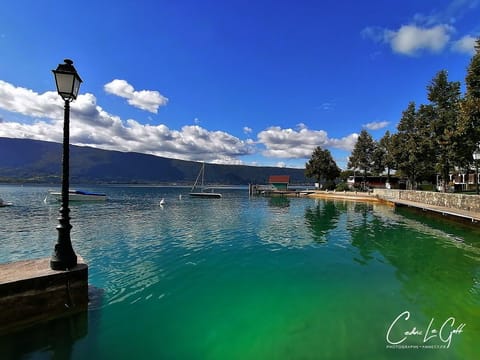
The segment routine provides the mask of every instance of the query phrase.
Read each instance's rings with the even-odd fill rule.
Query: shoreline
[[[380,202],[383,203],[390,204],[390,202],[381,199],[372,193],[350,192],[346,192],[324,191],[316,190],[316,191],[306,196],[313,198],[334,199],[339,199],[355,201]]]
[[[449,217],[458,220],[476,224],[480,224],[480,214],[476,211],[460,209],[450,206],[441,206],[429,204],[423,202],[404,200],[389,198],[385,198],[373,193],[338,192],[322,191],[316,191],[308,195],[308,197],[322,199],[331,199],[355,201],[375,203],[380,203],[388,206],[397,207],[408,207],[423,211],[427,211],[436,214],[441,217]]]

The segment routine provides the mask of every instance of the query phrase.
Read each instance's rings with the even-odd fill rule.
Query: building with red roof
[[[287,191],[290,179],[290,175],[271,175],[268,180],[268,184],[276,188],[275,189],[275,190],[280,191]]]

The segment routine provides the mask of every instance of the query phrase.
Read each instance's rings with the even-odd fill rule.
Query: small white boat
[[[202,163],[202,166],[195,182],[193,186],[189,195],[193,197],[215,198],[222,198],[222,194],[213,192],[213,189],[211,189],[211,192],[207,192],[203,185],[204,185],[204,181],[205,163]],[[194,192],[195,189],[200,178],[201,176],[201,191]]]
[[[4,207],[11,206],[14,204],[10,202],[4,202],[3,199],[0,198],[0,207]]]
[[[75,190],[71,189],[70,191],[69,189],[69,201],[105,201],[107,198],[106,194],[89,192],[80,190]],[[62,196],[61,192],[56,192],[50,191],[49,194],[55,198],[60,201]]]
[[[200,191],[202,192],[193,192],[189,193],[190,196],[195,197],[214,198],[222,198],[222,194],[213,192]]]

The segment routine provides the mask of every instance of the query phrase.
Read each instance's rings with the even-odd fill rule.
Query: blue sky
[[[65,58],[71,58],[84,82],[78,98],[71,106],[71,143],[121,151],[132,151],[190,160],[232,164],[303,167],[317,145],[329,149],[340,167],[345,168],[350,153],[361,130],[365,128],[378,140],[387,130],[394,132],[403,111],[410,101],[427,104],[426,86],[439,70],[447,69],[450,80],[464,81],[465,73],[473,52],[474,39],[480,35],[480,0],[330,1],[286,1],[280,0],[234,1],[182,1],[118,1],[86,0],[75,2],[15,0],[0,4],[0,136],[62,142],[63,102],[56,93],[52,71]]]

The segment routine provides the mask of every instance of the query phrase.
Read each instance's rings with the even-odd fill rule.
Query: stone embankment
[[[408,201],[452,209],[480,213],[480,196],[451,193],[444,193],[428,191],[401,190],[387,189],[374,189],[374,195],[381,199],[389,201],[399,200]]]
[[[443,193],[424,191],[402,190],[380,189],[375,189],[374,193],[378,198],[392,203],[396,206],[406,206],[420,209],[459,219],[467,220],[473,223],[480,223],[480,196],[476,195],[470,195],[451,193]]]
[[[462,219],[476,223],[480,223],[480,196],[450,193],[440,193],[436,192],[422,191],[387,189],[374,189],[373,193],[353,192],[316,191],[308,196],[318,198],[341,199],[357,201],[382,202],[396,206],[404,206],[411,207],[459,219]]]

